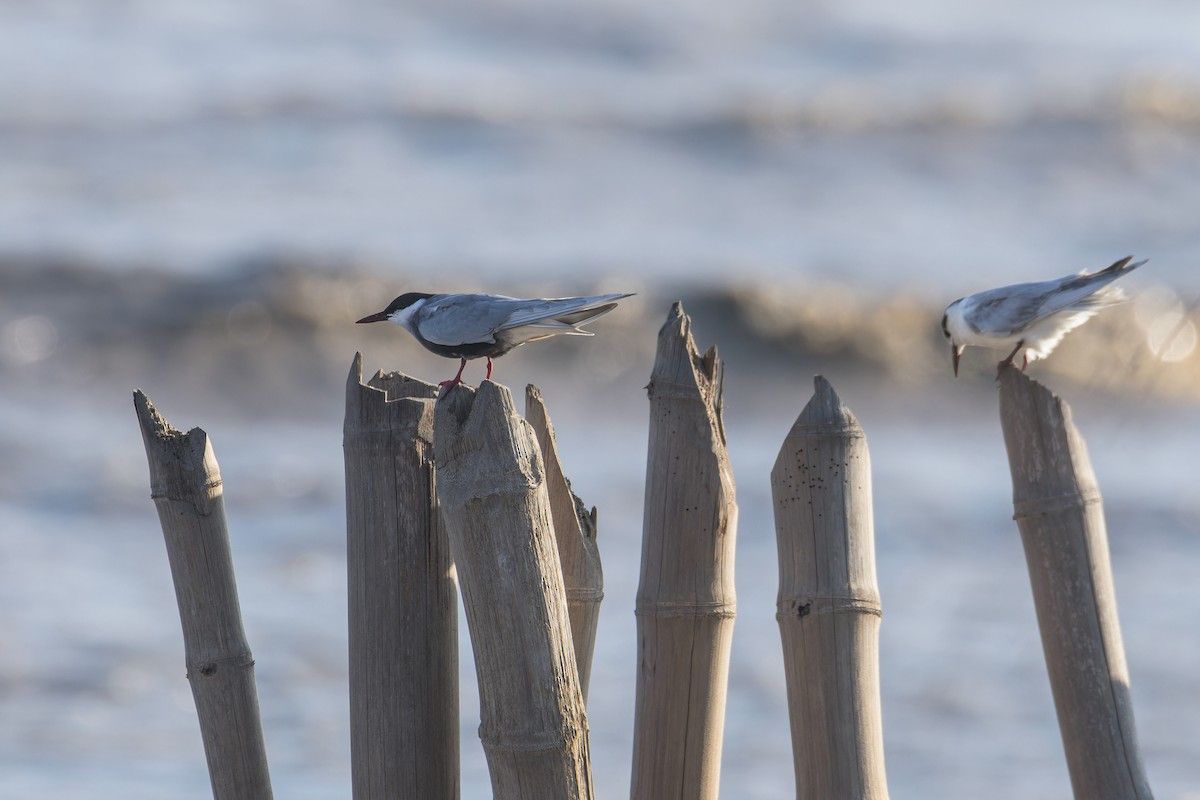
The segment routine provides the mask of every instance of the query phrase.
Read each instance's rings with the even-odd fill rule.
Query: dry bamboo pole
[[[778,618],[783,646],[798,800],[887,800],[880,702],[878,647],[881,607],[876,579],[870,462],[865,432],[825,378],[816,376],[814,396],[800,414],[783,443],[771,475],[780,568]]]
[[[459,746],[456,577],[447,539],[437,509],[433,455],[434,401],[439,388],[396,373],[377,373],[366,385],[362,381],[362,356],[357,353],[347,380],[344,437],[346,490],[352,783],[354,800],[417,798],[424,800],[456,800],[459,796]]]
[[[722,368],[714,347],[701,357],[691,336],[691,322],[677,301],[659,333],[657,353],[648,389],[650,417],[641,572],[637,596],[638,658],[631,799],[636,800],[715,800],[718,793],[730,648],[736,605],[734,587],[734,551],[737,515],[734,481],[726,449],[721,400]]]
[[[1074,795],[1079,800],[1147,800],[1152,797],[1137,748],[1128,674],[1121,637],[1101,497],[1082,436],[1074,426],[1069,405],[1010,365],[999,373],[1000,416],[1012,474],[1015,514],[1027,559],[1039,627]]]
[[[597,514],[594,506],[589,513],[580,498],[573,493],[570,482],[564,475],[558,453],[554,429],[540,391],[536,386],[528,385],[526,389],[526,417],[535,433],[545,467],[548,493],[559,557],[565,588],[573,642],[582,693],[586,704],[601,601],[603,597],[603,577],[597,542]]]
[[[187,672],[199,719],[214,800],[269,800],[272,796],[255,683],[252,654],[243,629],[224,509],[221,475],[207,433],[198,427],[185,434],[169,425],[140,390],[134,390],[134,403],[147,455],[152,498],[159,513],[182,624]]]
[[[593,793],[587,723],[577,670],[561,570],[556,547],[544,466],[532,428],[516,414],[510,390],[486,380],[477,391],[459,385],[437,404],[435,446],[438,497],[460,581],[477,670],[481,707],[480,735],[489,766],[495,800],[591,800]]]

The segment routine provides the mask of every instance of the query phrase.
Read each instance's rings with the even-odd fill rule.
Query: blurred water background
[[[129,392],[139,385],[177,427],[204,426],[221,462],[244,616],[254,654],[277,797],[349,798],[341,420],[345,373],[358,349],[372,368],[399,369],[435,382],[455,367],[422,351],[399,329],[350,324],[404,291],[476,289],[523,295],[638,291],[595,327],[597,339],[533,344],[497,362],[497,380],[543,388],[576,491],[598,508],[607,590],[591,691],[590,721],[598,797],[628,792],[635,657],[633,605],[640,543],[646,403],[655,332],[674,298],[684,299],[702,347],[715,342],[726,360],[726,418],[740,504],[738,603],[721,793],[732,800],[776,800],[794,795],[774,600],[777,575],[767,473],[788,428],[823,372],[866,427],[874,463],[886,756],[893,798],[1057,799],[1071,796],[1011,507],[991,370],[1000,354],[969,351],[956,381],[937,324],[947,301],[987,286],[1099,268],[1129,253],[1152,261],[1124,282],[1135,301],[1092,322],[1030,371],[1073,403],[1104,492],[1140,742],[1159,800],[1200,799],[1200,592],[1195,591],[1200,555],[1200,359],[1195,342],[1200,279],[1200,8],[1183,2],[783,2],[473,2],[84,0],[2,1],[0,24],[0,798],[202,798],[211,796],[182,659],[178,619]],[[462,625],[464,799],[489,796],[466,625]]]

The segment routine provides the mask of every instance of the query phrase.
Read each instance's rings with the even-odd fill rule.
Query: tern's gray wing
[[[968,326],[977,333],[998,337],[1007,337],[1015,335],[1028,328],[1046,315],[1042,309],[1058,285],[1058,281],[1039,282],[1020,284],[980,292],[964,299],[970,303],[963,310],[963,317]]]
[[[504,327],[506,321],[524,301],[505,296],[485,294],[449,294],[431,296],[417,313],[414,323],[422,338],[436,344],[454,346],[463,344],[493,342],[496,331]]]
[[[631,295],[625,294],[612,294],[608,295],[524,301],[509,317],[502,326],[502,330],[528,326],[536,326],[540,323],[552,322],[551,327],[573,327],[610,311],[615,305],[615,301]]]
[[[1125,296],[1118,288],[1104,289],[1114,280],[1146,263],[1142,261],[1130,264],[1131,257],[1127,257],[1116,262],[1107,268],[1092,274],[1078,274],[1064,277],[1055,282],[1057,287],[1046,300],[1042,312],[1043,317],[1066,310],[1078,311],[1093,310],[1120,301]]]
[[[1053,280],[1020,284],[986,291],[971,296],[970,308],[963,310],[967,322],[976,332],[988,335],[1005,337],[1017,335],[1050,316],[1064,312],[1084,312],[1083,316],[1076,324],[1103,307],[1120,301],[1124,296],[1118,288],[1106,289],[1107,285],[1119,277],[1142,265],[1145,261],[1129,264],[1131,259],[1127,257],[1098,272],[1090,274],[1074,274]]]

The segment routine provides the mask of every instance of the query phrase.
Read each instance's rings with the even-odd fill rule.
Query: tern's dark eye
[[[952,337],[948,329],[948,314],[944,314],[942,320],[942,328],[944,337],[948,339]]]

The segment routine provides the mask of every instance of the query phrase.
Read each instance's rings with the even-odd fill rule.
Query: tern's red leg
[[[1024,345],[1024,341],[1020,340],[1005,360],[1001,362],[1002,367],[1004,365],[1012,366],[1015,356],[1021,349]],[[1027,367],[1027,356],[1025,357],[1025,364],[1020,368],[1023,372],[1026,365]]]
[[[461,377],[467,363],[467,358],[462,358],[459,370],[453,379],[440,382],[439,385],[443,390],[438,397],[443,397],[447,395],[452,387],[463,382]]]
[[[492,361],[489,356],[487,359],[487,370],[485,380],[490,380],[493,366]]]

